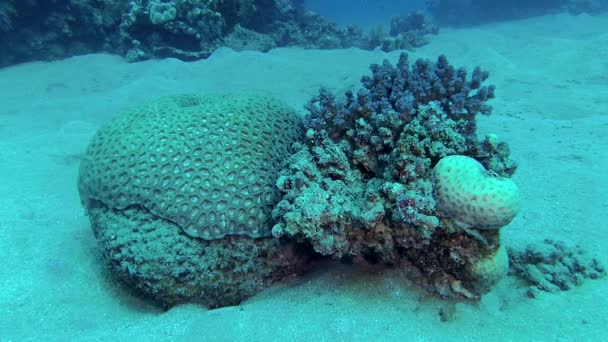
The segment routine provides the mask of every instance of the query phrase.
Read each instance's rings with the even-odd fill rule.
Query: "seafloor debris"
[[[578,245],[570,246],[563,242],[546,239],[542,243],[530,244],[523,250],[509,249],[509,256],[511,267],[511,273],[525,281],[530,287],[528,295],[534,298],[539,290],[549,292],[566,291],[581,284],[587,279],[597,279],[606,276],[606,270],[597,259],[591,257]]]

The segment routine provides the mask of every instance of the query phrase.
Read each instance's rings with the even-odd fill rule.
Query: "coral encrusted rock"
[[[166,97],[132,109],[114,119],[100,129],[91,141],[81,164],[78,184],[81,198],[103,255],[117,278],[142,294],[165,306],[181,303],[197,303],[212,307],[236,304],[271,283],[299,270],[307,258],[290,243],[280,243],[269,236],[272,225],[270,211],[278,200],[275,184],[277,170],[289,153],[291,144],[299,139],[301,133],[300,120],[292,109],[272,98],[256,95],[183,95]]]
[[[299,273],[307,267],[306,252],[294,244],[278,244],[276,240],[271,238],[260,238],[254,239],[242,236],[230,236],[215,240],[205,240],[192,238],[184,234],[178,225],[161,218],[138,206],[128,208],[124,210],[111,209],[99,202],[93,202],[87,212],[102,254],[113,276],[137,294],[165,308],[184,303],[196,303],[212,308],[236,305],[273,283],[291,275]]]

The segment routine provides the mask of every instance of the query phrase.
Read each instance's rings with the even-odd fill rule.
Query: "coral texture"
[[[153,58],[172,57],[184,60],[195,60],[209,57],[218,47],[226,46],[239,50],[250,50],[267,51],[274,47],[292,46],[327,49],[354,47],[374,49],[384,43],[379,39],[374,39],[357,26],[341,27],[313,12],[305,10],[301,0],[177,0],[173,1],[155,0],[74,0],[44,1],[40,0],[18,1],[7,0],[0,3],[0,37],[6,48],[0,51],[0,66],[33,60],[52,60],[85,53],[104,52],[120,54],[132,62]],[[405,48],[426,44],[426,37],[430,26],[416,14],[401,21],[399,25],[401,32],[397,37],[393,37],[390,49]]]
[[[477,260],[476,262],[471,263],[467,269],[469,273],[469,277],[474,280],[473,285],[476,287],[475,292],[485,292],[490,290],[493,285],[497,283],[500,279],[508,274],[509,268],[509,259],[506,247],[502,244],[495,252]]]
[[[483,166],[473,158],[457,155],[453,155],[441,159],[433,169],[434,185],[437,199],[441,209],[456,222],[479,229],[498,229],[507,225],[515,216],[519,209],[520,202],[518,189],[514,182],[508,178],[496,176],[487,172]]]
[[[309,112],[305,118],[306,140],[292,157],[287,168],[283,169],[277,184],[285,195],[272,212],[277,222],[272,233],[278,237],[295,239],[309,244],[318,252],[332,257],[384,262],[390,264],[409,264],[423,274],[421,282],[441,295],[472,298],[488,290],[487,279],[494,279],[471,271],[478,262],[492,257],[501,246],[498,230],[473,230],[458,226],[454,219],[439,212],[434,194],[433,167],[444,157],[457,154],[475,158],[491,171],[506,177],[515,172],[515,164],[508,158],[509,152],[507,145],[492,138],[478,141],[475,132],[475,114],[490,114],[491,108],[486,102],[494,96],[494,87],[481,85],[489,74],[476,67],[469,79],[464,69],[455,69],[443,55],[434,62],[419,59],[410,65],[407,54],[402,54],[394,67],[388,60],[370,67],[372,75],[363,77],[358,92],[347,91],[342,98],[324,88],[306,106]],[[485,286],[477,286],[477,281],[484,282]]]
[[[79,179],[79,189],[85,208],[93,200],[101,201],[110,208],[121,209],[140,204],[153,214],[177,224],[190,236],[206,239],[217,239],[229,235],[246,235],[252,237],[270,236],[270,212],[278,200],[278,193],[274,185],[278,169],[289,152],[290,145],[301,137],[300,119],[293,110],[280,102],[264,96],[250,95],[184,95],[163,98],[148,104],[134,108],[113,120],[100,129],[90,143],[81,165]]]
[[[183,234],[180,227],[149,212],[142,207],[136,206],[121,210],[112,209],[95,200],[87,209],[90,221],[104,259],[108,262],[110,270],[116,278],[139,294],[167,308],[181,303],[197,303],[211,308],[237,304],[273,282],[304,270],[307,258],[303,252],[292,244],[278,244],[271,238],[261,238],[255,239],[233,236],[215,240],[207,240],[195,239]]]

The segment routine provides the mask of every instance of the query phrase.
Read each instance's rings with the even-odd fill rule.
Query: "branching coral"
[[[285,196],[272,213],[277,222],[272,233],[278,237],[293,238],[309,243],[319,253],[337,258],[361,258],[393,264],[409,264],[425,275],[423,283],[442,295],[460,297],[475,297],[489,289],[488,280],[499,278],[472,270],[495,270],[504,274],[503,268],[475,267],[478,262],[491,263],[500,245],[498,231],[480,231],[461,227],[439,210],[434,194],[432,171],[441,158],[452,155],[465,155],[478,159],[487,169],[507,177],[515,170],[514,163],[508,159],[508,146],[496,142],[492,149],[487,141],[477,141],[475,115],[491,113],[487,101],[494,97],[494,87],[482,85],[489,74],[476,67],[470,78],[464,69],[451,66],[444,55],[435,61],[417,60],[410,66],[407,54],[402,54],[396,66],[385,60],[381,65],[374,64],[370,67],[372,74],[361,79],[362,88],[355,92],[348,90],[342,98],[323,88],[306,106],[308,113],[305,119],[308,139],[292,157],[288,168],[282,171],[278,184]]]

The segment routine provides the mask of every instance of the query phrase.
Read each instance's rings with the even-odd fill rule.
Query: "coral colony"
[[[305,119],[306,138],[280,175],[277,185],[285,194],[274,210],[273,215],[277,222],[273,229],[274,235],[308,243],[319,253],[339,258],[355,257],[407,267],[420,273],[425,286],[445,296],[474,298],[485,292],[507,269],[507,258],[499,238],[500,228],[508,224],[517,212],[519,201],[517,188],[508,178],[515,170],[515,164],[508,158],[509,152],[506,143],[487,140],[478,141],[475,130],[475,114],[490,114],[491,107],[485,102],[494,97],[494,87],[481,84],[489,75],[477,67],[469,78],[465,69],[452,67],[443,55],[435,61],[417,60],[411,65],[405,52],[394,67],[389,61],[369,67],[373,75],[362,77],[362,87],[356,94],[349,91],[340,98],[324,88],[306,106],[309,112]]]
[[[529,296],[534,297],[541,291],[566,290],[588,278],[597,279],[606,273],[596,260],[585,260],[580,253],[558,242],[508,253],[500,238],[501,230],[515,218],[520,204],[518,188],[510,178],[517,166],[509,157],[509,146],[492,133],[479,140],[476,131],[476,115],[489,115],[493,108],[486,102],[494,97],[494,85],[483,85],[489,74],[478,67],[469,75],[465,69],[452,66],[444,55],[434,61],[419,59],[411,63],[403,52],[395,66],[387,60],[370,66],[371,74],[361,78],[361,88],[339,96],[324,88],[306,104],[307,113],[303,121],[287,104],[259,94],[183,95],[165,97],[134,108],[106,124],[95,134],[80,165],[79,192],[104,256],[119,279],[165,307],[190,301],[212,307],[233,305],[277,281],[315,266],[318,257],[346,262],[379,264],[404,270],[409,277],[426,290],[445,298],[478,299],[508,273],[510,260],[513,274],[530,283]]]
[[[362,262],[382,263],[407,270],[420,285],[442,296],[456,298],[478,298],[508,271],[508,257],[500,241],[500,230],[514,218],[519,204],[517,188],[508,178],[515,170],[507,145],[494,136],[478,141],[475,131],[475,115],[491,113],[486,101],[494,97],[494,87],[482,85],[488,74],[477,67],[469,78],[464,68],[456,69],[441,55],[436,62],[421,59],[410,65],[407,54],[402,54],[396,66],[388,62],[371,66],[371,76],[362,77],[362,89],[340,97],[323,88],[306,106],[309,112],[303,123],[286,104],[261,95],[187,95],[167,97],[135,108],[107,123],[94,137],[80,166],[79,191],[102,249],[118,278],[164,305],[193,301],[213,307],[235,304],[273,282],[310,267],[313,255]]]

